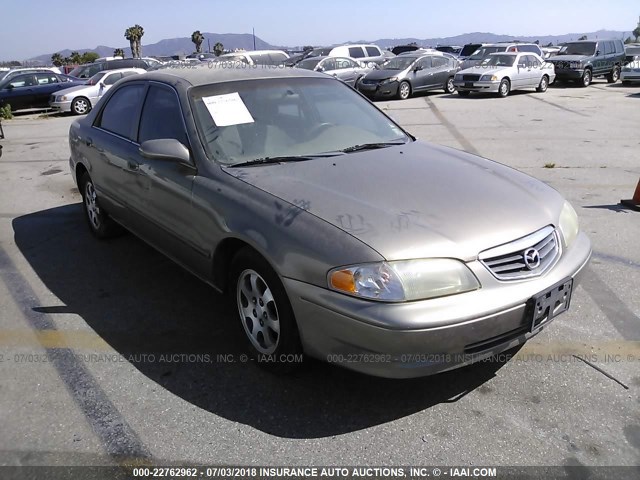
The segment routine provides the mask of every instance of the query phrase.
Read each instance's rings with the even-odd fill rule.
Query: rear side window
[[[361,58],[365,57],[362,47],[350,47],[348,48],[349,54],[349,56],[353,58]]]
[[[186,146],[188,146],[188,142],[181,111],[177,96],[173,90],[157,86],[151,86],[147,95],[144,105],[140,122],[139,139],[139,143],[149,140],[162,139],[176,139]]]
[[[615,49],[613,46],[613,42],[608,41],[604,41],[606,42],[603,42],[603,52],[605,55],[614,53]]]
[[[436,68],[440,68],[446,66],[448,66],[449,62],[447,58],[443,57],[433,57],[432,60],[432,67]]]
[[[380,56],[381,54],[380,50],[377,48],[373,46],[369,46],[365,47],[367,54],[367,56],[371,57]]]
[[[56,75],[52,73],[51,74],[37,73],[36,76],[37,85],[44,85],[54,83],[58,83],[59,81]]]
[[[110,132],[132,140],[135,138],[134,127],[134,123],[137,119],[137,116],[145,89],[144,85],[139,84],[135,85],[127,85],[119,89],[110,97],[103,110],[96,125],[101,128]]]
[[[541,51],[539,47],[534,45],[519,45],[518,48],[519,51],[541,54]]]

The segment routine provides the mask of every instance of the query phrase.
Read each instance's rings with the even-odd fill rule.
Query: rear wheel
[[[232,261],[230,276],[229,293],[237,307],[238,314],[252,354],[266,361],[259,361],[260,365],[279,372],[289,372],[301,366],[302,349],[294,314],[284,287],[279,277],[264,258],[249,247],[239,251]]]
[[[607,82],[610,83],[615,83],[619,80],[620,76],[620,67],[616,66],[615,66],[608,76],[607,74]]]
[[[446,82],[444,86],[444,89],[445,93],[451,94],[455,93],[456,89],[454,83],[454,77],[449,77]]]
[[[588,87],[590,84],[592,80],[592,75],[591,70],[587,69],[586,69],[583,74],[581,81],[581,86],[584,87]]]
[[[86,171],[82,176],[79,182],[81,192],[83,200],[83,208],[87,222],[93,235],[101,239],[112,237],[122,232],[122,227],[112,220],[100,205],[96,190],[92,180]]]
[[[549,78],[545,75],[543,75],[543,76],[538,87],[536,88],[537,92],[543,93],[547,91],[549,83]]]
[[[506,78],[501,81],[501,82],[499,86],[498,93],[498,95],[502,98],[506,97],[509,95],[510,91],[510,81]]]
[[[398,99],[405,100],[409,98],[411,94],[411,87],[408,81],[402,81],[399,86],[398,89]]]
[[[87,98],[81,97],[77,97],[72,101],[71,106],[71,111],[76,115],[84,115],[88,113],[91,109],[91,104]]]

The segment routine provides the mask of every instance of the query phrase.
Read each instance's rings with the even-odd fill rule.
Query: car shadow
[[[319,438],[351,432],[392,421],[440,404],[455,402],[493,377],[505,363],[496,359],[435,376],[408,380],[394,380],[369,377],[318,361],[310,361],[299,371],[285,377],[267,372],[252,362],[239,362],[244,346],[244,334],[232,310],[214,290],[132,235],[101,242],[93,238],[84,222],[81,204],[72,204],[18,217],[12,221],[17,246],[42,282],[65,305],[34,305],[33,310],[50,315],[53,320],[60,313],[78,315],[105,342],[152,381],[195,406],[232,421],[242,423],[276,436],[290,438]],[[109,348],[96,352],[96,342],[82,338],[71,340],[69,347],[80,353],[113,353]]]

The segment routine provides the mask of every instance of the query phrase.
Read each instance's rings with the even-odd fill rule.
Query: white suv
[[[377,45],[369,44],[355,44],[353,45],[344,45],[333,48],[328,55],[334,57],[350,57],[362,63],[367,63],[372,62],[380,65],[387,59],[381,49]]]

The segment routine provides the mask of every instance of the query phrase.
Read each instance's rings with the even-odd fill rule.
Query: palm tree
[[[217,56],[219,56],[223,54],[224,52],[224,47],[222,43],[221,42],[217,42],[214,46],[214,54]]]
[[[638,43],[638,38],[640,37],[640,25],[634,29],[632,33],[634,35],[636,43],[637,41]]]
[[[126,39],[130,41],[130,44],[133,58],[141,58],[141,39],[144,34],[144,28],[138,24],[133,26],[126,29],[124,35]]]
[[[197,30],[193,32],[191,36],[191,40],[194,44],[196,48],[196,53],[201,53],[202,44],[205,38],[199,30]]]
[[[54,53],[51,57],[51,61],[54,66],[58,67],[63,65],[64,63],[64,59],[60,53]]]
[[[116,48],[115,50],[114,48],[113,56],[116,57],[120,57],[124,58],[125,54],[124,55],[124,50],[121,48]]]
[[[82,62],[82,58],[79,52],[75,51],[72,51],[69,58],[70,58],[71,63],[76,64],[81,64]]]
[[[578,39],[579,41],[586,40],[589,38],[585,35],[584,35],[579,38]]]

